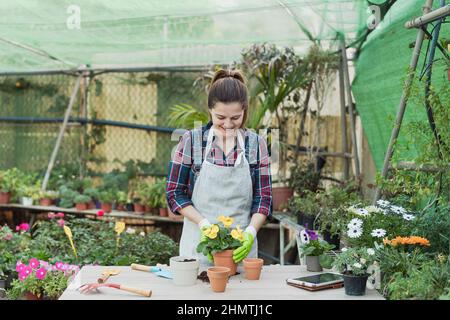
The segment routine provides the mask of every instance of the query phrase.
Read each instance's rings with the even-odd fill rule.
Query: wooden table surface
[[[176,286],[171,279],[162,278],[152,273],[133,270],[129,267],[106,266],[84,266],[62,295],[59,300],[167,300],[381,300],[385,299],[375,290],[366,289],[366,295],[357,297],[345,295],[344,288],[324,290],[313,292],[293,287],[286,284],[286,279],[290,278],[316,274],[316,273],[306,271],[306,266],[294,265],[285,266],[275,265],[264,265],[260,280],[253,281],[245,279],[241,265],[238,265],[238,274],[230,278],[224,293],[214,293],[211,289],[209,284],[200,280],[193,286]],[[120,274],[110,278],[107,282],[114,283],[142,289],[152,290],[152,297],[145,297],[116,289],[104,287],[95,292],[88,294],[81,294],[76,289],[83,283],[96,283],[99,276],[107,269],[120,269]],[[205,270],[204,266],[200,268],[200,272]]]

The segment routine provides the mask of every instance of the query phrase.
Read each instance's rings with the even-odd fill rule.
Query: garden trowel
[[[166,270],[164,270],[157,266],[148,266],[137,264],[131,264],[131,266],[132,270],[136,270],[141,271],[150,272],[162,277],[169,279],[171,279],[173,278],[170,272]]]

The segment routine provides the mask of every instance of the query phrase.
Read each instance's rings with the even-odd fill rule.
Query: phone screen
[[[303,282],[307,282],[315,284],[320,284],[329,282],[334,281],[341,280],[343,279],[342,275],[338,274],[328,273],[324,273],[322,274],[314,275],[310,276],[295,278],[291,280],[294,280]]]

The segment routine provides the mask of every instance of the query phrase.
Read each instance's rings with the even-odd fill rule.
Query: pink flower
[[[48,218],[51,219],[55,218],[56,215],[52,212],[49,212],[48,214]]]
[[[63,270],[62,267],[63,267],[63,263],[61,262],[56,262],[55,265],[56,269],[59,270]]]
[[[104,211],[103,210],[99,210],[97,213],[97,216],[104,216]]]
[[[22,273],[24,270],[26,266],[24,264],[20,263],[19,263],[17,264],[16,265],[16,270],[18,273]]]
[[[42,280],[45,276],[47,272],[45,268],[41,268],[37,270],[36,271],[36,277],[40,280]]]
[[[60,212],[59,211],[56,215],[56,217],[60,218],[64,218],[64,213]]]
[[[22,223],[18,226],[16,226],[16,231],[28,231],[29,229],[30,228],[28,223]]]
[[[10,233],[8,233],[3,239],[6,241],[8,241],[12,239],[13,235]]]
[[[31,267],[27,266],[26,265],[22,272],[23,273],[27,275],[27,276],[31,274],[33,270]]]
[[[22,273],[19,273],[19,279],[20,281],[24,281],[28,276],[28,274],[24,272],[20,272]]]
[[[62,227],[66,224],[65,223],[64,219],[59,219],[57,222],[60,227]]]
[[[35,258],[31,258],[29,264],[29,266],[33,269],[35,269],[39,268],[40,264],[38,260]]]

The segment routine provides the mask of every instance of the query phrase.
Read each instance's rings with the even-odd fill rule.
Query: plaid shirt
[[[180,214],[177,210],[193,204],[191,200],[195,182],[201,168],[201,163],[205,153],[207,132],[213,126],[210,121],[208,124],[200,129],[195,129],[187,131],[180,139],[169,165],[166,189],[166,194],[167,202],[173,213]],[[267,145],[263,138],[245,129],[245,155],[250,165],[250,173],[252,181],[253,191],[253,200],[250,214],[259,213],[268,216],[272,215],[272,192],[269,157]],[[236,160],[239,150],[236,142],[234,149],[226,156],[220,147],[217,147],[215,135],[211,147],[211,151],[207,156],[207,161],[222,166],[233,166]],[[202,137],[201,142],[201,157],[194,149],[193,139],[195,130],[197,130],[197,136]],[[251,134],[254,147],[252,152],[249,147]]]

